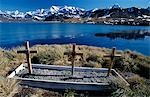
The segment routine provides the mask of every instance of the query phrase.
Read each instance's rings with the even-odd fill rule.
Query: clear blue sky
[[[62,6],[66,5],[80,7],[85,9],[102,8],[107,8],[115,4],[119,4],[122,7],[132,7],[130,6],[141,7],[145,8],[149,6],[150,6],[150,0],[0,0],[0,10],[15,10],[26,11],[38,9],[44,8],[48,8],[53,5],[58,5]]]

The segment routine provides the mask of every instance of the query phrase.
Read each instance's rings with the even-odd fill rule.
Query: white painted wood
[[[77,90],[98,90],[96,91],[102,90],[109,89],[109,84],[107,83],[92,83],[76,82],[72,82],[62,81],[46,80],[35,79],[25,78],[15,77],[15,75],[19,73],[19,72],[27,67],[27,64],[21,64],[18,68],[9,75],[8,78],[13,78],[19,80],[21,80],[21,84],[23,85],[27,85],[29,86],[42,88],[55,89],[65,89],[69,88]],[[32,64],[32,66],[33,68],[46,69],[63,70],[71,70],[71,66],[61,66],[40,64]],[[97,71],[106,72],[109,70],[106,68],[96,68],[80,67],[75,67],[75,71],[87,71],[85,72],[92,71]],[[129,85],[127,81],[118,73],[117,74],[116,70],[112,69],[112,73],[116,76],[118,77],[126,83],[126,85]]]
[[[22,64],[12,72],[7,78],[12,78],[18,73],[22,70],[25,69],[24,64]]]
[[[32,64],[32,67],[35,68],[48,69],[62,70],[71,70],[71,66],[66,66],[52,65],[38,64]],[[97,68],[83,67],[75,67],[74,70],[79,71],[96,71],[107,72],[108,68]],[[112,68],[112,70],[113,70],[113,69]]]
[[[120,79],[124,81],[127,86],[131,85],[119,74],[116,70],[113,70],[114,73],[115,71],[115,73]]]

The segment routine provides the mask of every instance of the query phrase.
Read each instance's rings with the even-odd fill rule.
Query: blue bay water
[[[115,47],[120,50],[130,49],[130,50],[138,52],[149,56],[150,54],[150,37],[147,37],[143,39],[139,39],[135,40],[133,39],[131,40],[123,39],[117,38],[119,39],[112,39],[105,37],[97,37],[96,38],[95,33],[105,33],[123,31],[130,31],[135,30],[133,31],[139,30],[143,30],[150,31],[150,27],[148,26],[133,26],[113,25],[109,25],[89,24],[79,24],[61,23],[0,23],[0,47],[2,48],[6,48],[6,49],[18,46],[21,46],[25,43],[23,42],[29,40],[31,44],[32,47],[32,45],[41,44],[61,44],[76,43],[80,45],[88,45],[93,46],[110,48]]]

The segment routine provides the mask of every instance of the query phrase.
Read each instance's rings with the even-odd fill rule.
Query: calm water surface
[[[93,35],[96,33],[106,33],[120,31],[120,32],[125,31],[130,31],[132,30],[137,31],[139,30],[144,31],[142,30],[150,31],[150,27],[148,26],[131,26],[111,25],[107,25],[87,24],[78,24],[60,23],[0,23],[0,47],[5,48],[10,48],[22,45],[25,42],[23,41],[29,40],[31,44],[31,45],[40,44],[58,44],[75,43],[79,44],[86,45],[101,47],[105,47],[110,48],[115,47],[118,49],[123,50],[128,49],[142,53],[142,54],[150,56],[150,37],[147,37],[143,39],[133,40],[135,39],[130,40],[118,38],[119,39],[112,39],[105,37],[97,37]]]

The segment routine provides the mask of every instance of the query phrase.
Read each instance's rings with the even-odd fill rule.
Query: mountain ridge
[[[24,13],[17,10],[15,11],[1,11],[0,9],[0,21],[35,21],[63,21],[63,22],[67,19],[81,19],[85,18],[87,22],[90,18],[98,19],[101,18],[119,18],[134,19],[145,18],[145,16],[147,21],[147,18],[149,23],[150,15],[150,7],[146,8],[140,8],[134,7],[126,8],[122,8],[118,5],[115,5],[109,8],[103,9],[95,8],[90,10],[86,10],[78,7],[70,6],[51,6],[50,8],[46,9],[38,9],[34,11],[32,11],[24,12]]]

